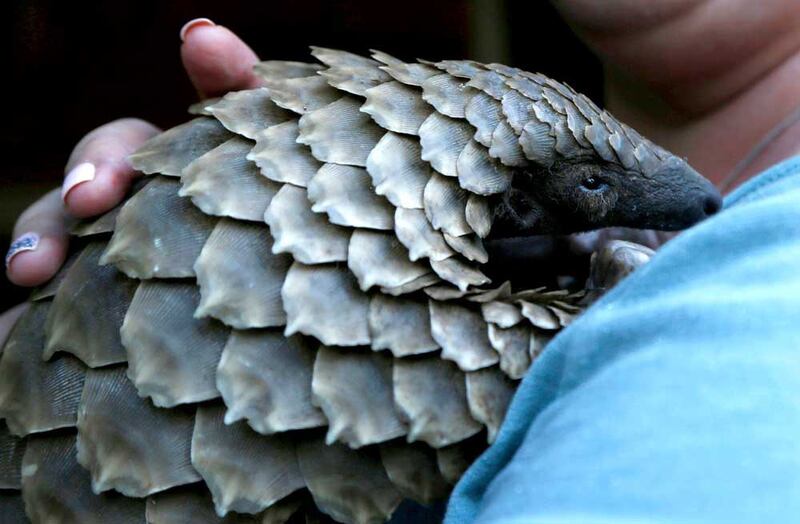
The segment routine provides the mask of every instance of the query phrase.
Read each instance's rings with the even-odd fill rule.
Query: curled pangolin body
[[[550,338],[580,312],[580,295],[560,290],[513,290],[508,283],[491,283],[480,267],[489,261],[483,242],[493,224],[487,197],[508,190],[514,169],[530,161],[546,167],[558,160],[590,153],[647,172],[664,153],[563,84],[511,68],[464,61],[404,63],[378,51],[370,58],[317,47],[312,54],[322,63],[264,62],[256,67],[266,87],[233,93],[192,107],[197,118],[157,136],[131,157],[134,166],[150,176],[121,207],[75,230],[79,247],[57,279],[35,294],[30,309],[14,328],[0,360],[0,502],[4,522],[77,522],[86,523],[281,522],[303,512],[355,523],[383,522],[405,497],[428,503],[444,497],[477,452],[494,440],[515,387]]]

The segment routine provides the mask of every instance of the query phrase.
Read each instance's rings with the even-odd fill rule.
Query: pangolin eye
[[[584,189],[592,191],[596,191],[602,188],[606,185],[600,178],[593,176],[589,176],[584,179],[581,184]]]

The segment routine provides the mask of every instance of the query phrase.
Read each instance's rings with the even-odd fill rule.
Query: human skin
[[[652,0],[645,2],[638,0],[554,0],[554,4],[575,31],[602,59],[606,74],[606,106],[619,118],[674,153],[687,157],[692,165],[716,184],[721,185],[728,173],[777,125],[800,105],[800,2],[793,0]],[[795,125],[776,140],[742,173],[741,182],[771,165],[800,151],[800,125]]]
[[[601,57],[606,69],[606,105],[618,117],[676,154],[686,157],[702,173],[718,185],[761,139],[800,104],[800,30],[800,3],[791,0],[652,0],[645,2],[636,0],[554,0],[555,5],[581,38]],[[21,252],[12,259],[6,271],[11,282],[31,287],[47,281],[63,263],[67,246],[65,216],[85,217],[99,214],[119,203],[135,175],[124,158],[158,130],[152,125],[137,119],[122,119],[96,129],[79,142],[68,163],[66,171],[87,161],[96,164],[96,179],[71,187],[62,202],[57,191],[49,194],[23,213],[14,229],[15,237],[33,230],[43,238],[36,250]],[[258,59],[254,52],[228,29],[198,20],[182,32],[181,56],[189,77],[202,98],[259,85],[250,68]],[[779,135],[743,173],[742,181],[769,166],[800,151],[800,124]],[[20,310],[15,309],[0,317],[0,343],[5,336],[8,326]]]

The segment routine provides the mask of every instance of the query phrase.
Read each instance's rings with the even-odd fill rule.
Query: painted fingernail
[[[92,164],[87,162],[75,166],[66,176],[62,186],[61,196],[63,201],[65,200],[70,191],[80,184],[93,180],[95,178],[96,170],[95,166]]]
[[[12,243],[6,255],[5,260],[6,269],[8,267],[12,259],[18,254],[22,252],[35,250],[38,246],[40,239],[38,234],[30,232],[22,235]]]
[[[186,34],[192,29],[199,26],[203,25],[210,26],[215,26],[216,24],[208,18],[196,18],[188,22],[182,27],[180,31],[180,35],[181,41],[185,41]]]

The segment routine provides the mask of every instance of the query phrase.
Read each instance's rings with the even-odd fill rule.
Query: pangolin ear
[[[513,186],[505,193],[491,198],[491,211],[493,220],[490,238],[494,239],[544,234],[552,232],[548,230],[549,224],[547,220],[548,213],[535,196],[535,192],[528,189],[522,189]]]

